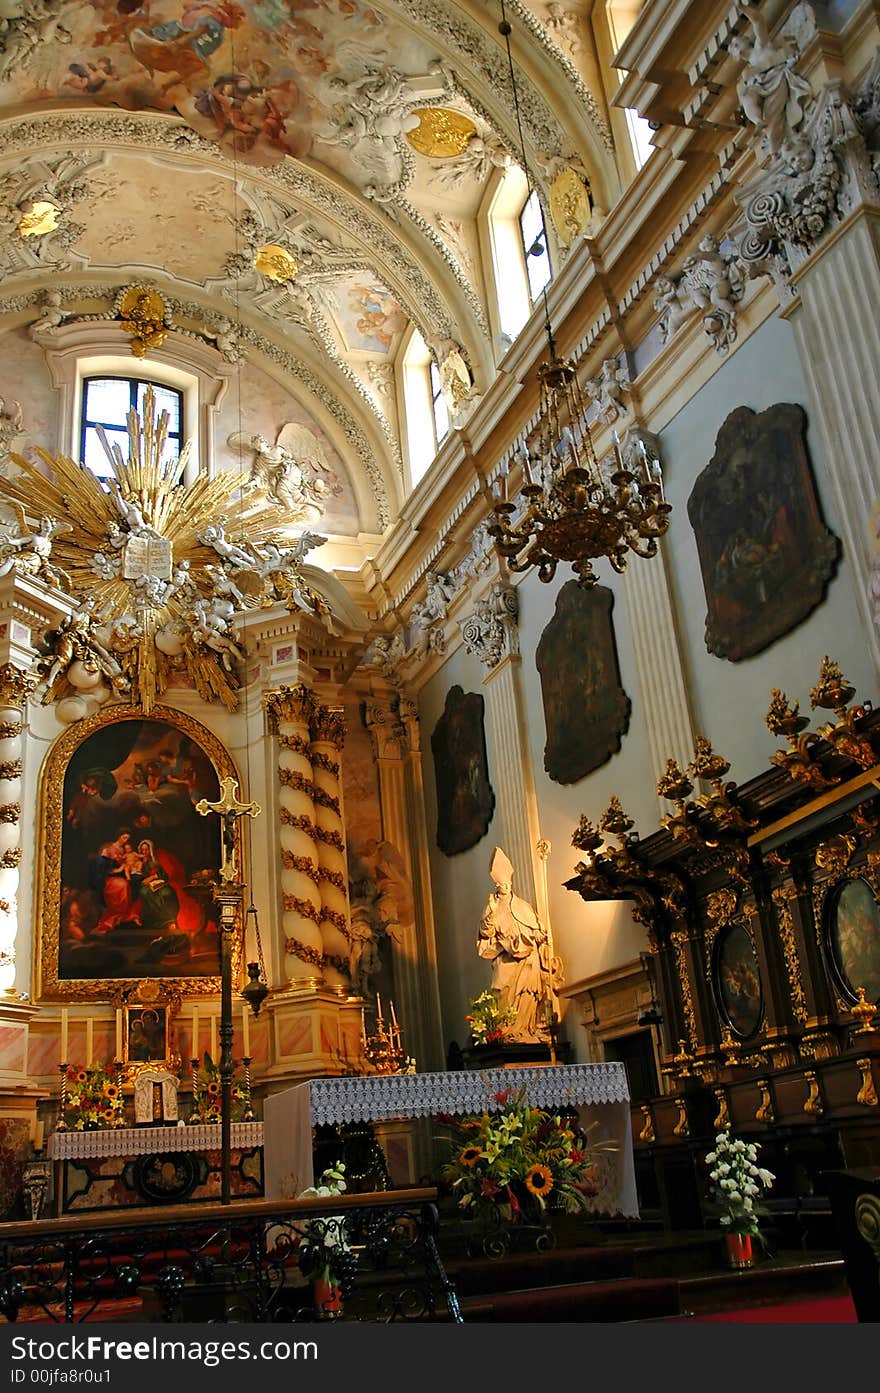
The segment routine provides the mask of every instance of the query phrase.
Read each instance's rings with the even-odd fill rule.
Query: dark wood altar
[[[703,1158],[721,1127],[762,1144],[762,1161],[777,1177],[769,1203],[804,1244],[830,1230],[827,1174],[880,1165],[880,713],[851,702],[853,691],[827,658],[812,694],[812,707],[835,715],[817,730],[775,690],[765,723],[787,743],[773,756],[771,769],[740,786],[725,781],[728,763],[701,739],[686,771],[670,760],[657,791],[674,806],[660,831],[641,842],[616,799],[595,827],[583,817],[572,842],[586,854],[566,886],[589,899],[633,899],[635,916],[648,930],[659,1009],[660,1054],[666,1091],[633,1107],[634,1140],[639,1168],[670,1227],[692,1227],[711,1220]]]

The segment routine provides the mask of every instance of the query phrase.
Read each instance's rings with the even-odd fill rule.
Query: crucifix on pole
[[[246,815],[254,818],[262,811],[256,802],[245,803],[238,800],[238,781],[231,777],[226,777],[220,781],[220,798],[213,803],[204,798],[194,805],[197,812],[204,816],[215,812],[221,819],[221,862],[215,898],[220,911],[221,949],[220,1075],[221,1089],[221,1203],[230,1203],[231,1175],[231,1098],[233,1065],[232,1052],[233,1030],[232,1007],[232,938],[237,912],[242,902],[244,888],[237,863],[235,833],[236,819]]]

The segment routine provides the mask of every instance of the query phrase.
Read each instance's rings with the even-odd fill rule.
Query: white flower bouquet
[[[775,1179],[773,1172],[756,1165],[760,1144],[748,1143],[733,1137],[729,1129],[716,1134],[715,1149],[707,1154],[705,1159],[709,1169],[712,1197],[724,1211],[719,1222],[730,1233],[759,1237],[758,1217],[761,1212],[758,1201],[763,1192],[771,1187]]]

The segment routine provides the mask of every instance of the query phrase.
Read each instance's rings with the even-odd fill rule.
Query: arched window
[[[147,386],[152,386],[156,403],[156,413],[167,412],[168,422],[164,459],[177,458],[182,446],[183,392],[148,379],[99,376],[83,378],[80,430],[80,458],[85,466],[99,478],[111,477],[113,472],[98,434],[98,426],[103,427],[108,443],[119,445],[123,458],[128,459],[127,416],[132,408],[141,415]]]
[[[546,230],[540,202],[537,191],[533,190],[526,199],[519,216],[520,234],[528,281],[530,299],[533,305],[544,288],[549,282],[552,276]]]
[[[406,442],[410,474],[410,483],[414,486],[425,474],[433,460],[439,446],[449,433],[450,419],[437,365],[422,335],[413,327],[401,357],[403,406],[406,425]]]
[[[490,313],[494,332],[505,340],[514,339],[530,316],[533,305],[552,276],[547,234],[539,197],[536,191],[530,189],[524,172],[517,166],[512,165],[491,180],[478,215],[478,225],[484,249],[484,261],[490,276]]]

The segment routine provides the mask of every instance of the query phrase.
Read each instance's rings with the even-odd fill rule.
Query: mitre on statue
[[[509,886],[513,883],[514,867],[505,853],[501,848],[495,847],[490,867],[490,875],[493,882],[497,885],[505,884]]]

